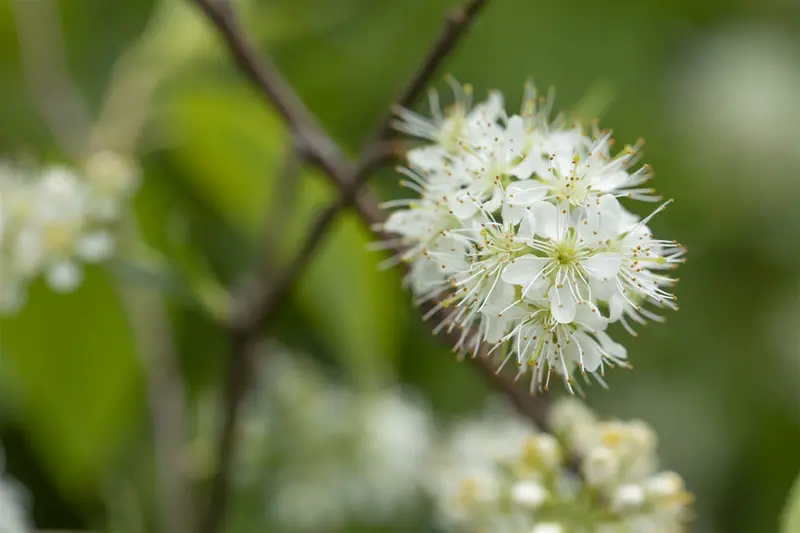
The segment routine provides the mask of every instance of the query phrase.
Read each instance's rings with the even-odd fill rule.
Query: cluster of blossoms
[[[19,309],[25,302],[27,285],[41,274],[52,289],[61,292],[74,291],[82,282],[81,262],[95,263],[106,259],[114,252],[115,242],[112,228],[120,218],[124,204],[139,184],[139,174],[135,165],[114,153],[105,151],[92,154],[81,171],[61,165],[33,168],[0,161],[0,313],[10,313]]]
[[[598,421],[588,409],[574,399],[563,399],[555,405],[551,416],[556,436],[534,431],[522,421],[508,415],[470,422],[455,430],[435,463],[431,492],[442,523],[446,530],[503,533],[680,533],[688,516],[692,495],[685,491],[682,478],[673,472],[656,472],[655,435],[644,422]],[[580,457],[577,469],[573,457]]]
[[[334,531],[353,523],[389,523],[418,503],[420,481],[424,473],[425,459],[433,439],[429,414],[419,403],[394,389],[361,393],[330,381],[307,361],[290,356],[279,348],[270,353],[258,379],[259,391],[248,399],[243,424],[243,446],[236,475],[239,486],[264,495],[267,502],[266,517],[287,531]]]
[[[575,369],[593,375],[601,384],[605,366],[626,365],[627,351],[604,331],[609,323],[620,321],[630,333],[634,324],[662,318],[644,306],[676,308],[675,297],[666,290],[676,281],[665,274],[683,260],[684,249],[674,241],[656,239],[646,226],[652,217],[666,207],[667,201],[642,220],[624,209],[617,198],[651,201],[659,200],[652,189],[641,187],[652,176],[648,165],[633,170],[638,160],[638,146],[627,146],[619,153],[613,153],[610,133],[596,129],[590,134],[560,118],[549,119],[553,99],[539,99],[529,83],[520,115],[506,115],[501,94],[492,91],[485,102],[472,106],[472,88],[455,86],[456,102],[448,111],[442,113],[434,92],[431,100],[432,120],[400,109],[397,129],[432,142],[409,151],[402,184],[419,194],[416,198],[386,202],[387,207],[395,207],[382,229],[395,236],[386,244],[403,249],[396,259],[410,264],[409,282],[419,302],[435,300],[432,312],[447,309],[447,317],[437,328],[462,328],[458,351],[475,354],[483,342],[493,345],[501,366],[514,358],[521,373],[532,372],[531,390],[547,389],[552,372],[560,376],[572,393]]]
[[[27,533],[32,530],[29,523],[26,498],[26,494],[24,490],[18,483],[3,476],[4,460],[2,449],[0,449],[0,532],[5,533]]]

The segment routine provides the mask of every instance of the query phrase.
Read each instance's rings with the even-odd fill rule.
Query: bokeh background
[[[676,203],[651,224],[657,234],[675,237],[689,248],[688,262],[679,270],[679,312],[624,341],[636,369],[610,373],[610,390],[590,387],[587,403],[604,415],[646,419],[658,430],[663,466],[680,472],[697,498],[694,532],[765,533],[776,531],[779,511],[800,465],[800,10],[795,0],[744,0],[670,1],[494,0],[446,64],[446,72],[473,84],[478,95],[493,87],[504,91],[509,109],[517,107],[525,78],[557,89],[557,108],[597,115],[622,144],[646,138],[645,159],[656,171],[655,187]],[[214,305],[217,286],[233,284],[258,258],[263,233],[282,235],[283,244],[265,259],[273,269],[282,265],[312,214],[334,194],[322,176],[302,171],[297,188],[283,187],[288,137],[279,120],[234,68],[216,36],[196,10],[171,0],[13,0],[0,3],[0,150],[5,156],[68,162],[40,114],[24,73],[18,3],[52,2],[63,29],[63,46],[71,75],[92,116],[104,120],[103,137],[124,146],[133,137],[145,178],[134,203],[148,257],[91,270],[78,293],[57,296],[42,284],[32,287],[29,303],[20,315],[0,321],[0,439],[5,449],[7,471],[29,488],[38,527],[82,529],[96,526],[110,510],[131,514],[128,494],[152,483],[152,451],[140,351],[159,332],[132,328],[115,286],[158,292],[186,380],[190,410],[220,387],[228,340],[206,310]],[[442,420],[481,409],[488,390],[468,365],[459,364],[416,315],[395,271],[379,271],[380,253],[364,251],[372,237],[359,221],[348,215],[339,222],[288,304],[264,333],[320,362],[329,372],[359,388],[400,380],[419,393]],[[263,50],[268,50],[297,91],[339,142],[353,152],[426,52],[451,0],[253,0],[238,3],[244,26]],[[384,199],[400,195],[393,172],[383,170],[370,181]],[[446,102],[450,97],[441,76],[436,80]],[[123,105],[108,105],[112,93]]]

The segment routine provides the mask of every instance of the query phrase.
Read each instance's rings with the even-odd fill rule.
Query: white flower
[[[548,492],[538,483],[533,481],[520,481],[511,487],[511,499],[516,504],[528,508],[535,509],[542,505],[546,500],[548,496]]]
[[[0,164],[0,271],[0,313],[11,313],[20,309],[25,300],[27,283],[41,274],[52,289],[58,292],[76,291],[83,279],[82,263],[98,263],[107,259],[114,253],[115,241],[112,224],[121,215],[120,208],[138,184],[138,172],[133,164],[110,152],[101,152],[90,157],[85,176],[66,166],[48,166],[41,169],[18,167],[7,164]]]
[[[605,486],[614,482],[618,474],[620,467],[621,457],[611,449],[606,447],[599,447],[590,450],[584,459],[582,465],[582,472],[588,484],[592,486]]]
[[[27,494],[22,486],[14,481],[4,477],[0,477],[0,533],[27,533],[32,531],[28,515]],[[0,476],[2,476],[4,461],[2,450],[0,450]]]
[[[277,347],[259,374],[259,393],[249,398],[245,413],[246,436],[236,473],[238,483],[265,494],[268,513],[283,530],[303,531],[336,530],[352,521],[379,523],[396,518],[416,501],[429,450],[432,430],[428,413],[421,405],[397,390],[376,391],[357,396],[352,390],[330,382],[311,365]]]
[[[612,507],[623,512],[637,510],[645,503],[645,493],[641,486],[633,484],[626,484],[618,487],[614,492],[612,498]]]
[[[644,423],[637,421],[602,421],[575,400],[568,398],[556,402],[553,408],[561,420],[557,439],[529,427],[517,426],[519,419],[510,412],[498,420],[498,413],[456,427],[451,436],[442,443],[440,454],[434,457],[433,479],[429,488],[445,530],[470,532],[493,531],[509,532],[530,531],[538,532],[569,531],[579,523],[581,531],[655,533],[680,532],[687,518],[691,495],[685,491],[682,478],[671,472],[656,473],[655,437]],[[502,449],[493,444],[504,438],[507,444]],[[577,472],[574,465],[575,457],[580,463]]]
[[[394,124],[397,129],[414,136],[434,141],[445,150],[456,151],[460,142],[464,140],[473,140],[475,128],[493,124],[497,120],[505,114],[502,96],[498,91],[491,92],[487,101],[473,107],[472,103],[473,91],[470,85],[461,86],[450,78],[450,82],[455,95],[455,103],[450,109],[443,113],[439,103],[438,95],[434,90],[429,93],[430,108],[433,118],[429,119],[406,109],[401,108],[396,111],[401,119]]]
[[[542,523],[535,525],[531,531],[531,533],[564,533],[564,528],[560,524],[548,522],[549,523]]]
[[[498,517],[492,516],[502,498],[505,480],[503,465],[519,461],[524,454],[526,442],[532,437],[532,431],[527,422],[509,414],[506,409],[490,409],[479,419],[465,422],[457,426],[449,437],[442,443],[440,451],[432,456],[427,487],[436,504],[440,522],[447,528],[465,524],[478,528],[484,519],[492,521]],[[528,486],[527,493],[528,499],[535,498]]]
[[[398,129],[433,142],[410,151],[402,183],[419,197],[387,202],[384,206],[400,208],[391,214],[382,229],[391,235],[383,245],[398,250],[392,261],[410,263],[408,282],[418,301],[436,301],[432,312],[445,317],[433,331],[461,329],[456,350],[476,356],[482,343],[489,343],[501,366],[514,359],[521,373],[531,372],[531,390],[545,389],[555,373],[572,393],[577,385],[572,375],[577,371],[602,383],[606,367],[627,366],[627,350],[605,332],[608,324],[619,321],[632,333],[632,324],[662,319],[648,307],[676,309],[675,298],[668,290],[675,282],[666,272],[683,261],[684,250],[675,242],[655,238],[646,225],[666,204],[641,221],[619,204],[618,198],[646,201],[658,199],[652,189],[641,187],[653,174],[646,165],[638,168],[638,145],[612,154],[610,133],[595,129],[591,135],[557,117],[550,120],[551,98],[540,104],[532,85],[528,85],[521,115],[508,115],[502,109],[502,98],[494,92],[486,102],[472,106],[472,90],[456,87],[456,102],[452,110],[442,115],[436,99],[432,102],[433,120],[400,109]]]
[[[90,208],[94,216],[101,220],[110,221],[119,217],[124,203],[140,185],[141,178],[138,168],[135,163],[112,151],[104,150],[91,155],[85,165],[85,174],[88,182],[91,186]]]

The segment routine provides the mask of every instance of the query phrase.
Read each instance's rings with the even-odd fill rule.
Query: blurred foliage
[[[781,531],[785,533],[790,533],[800,531],[800,478],[799,476],[792,488],[788,498],[786,507],[783,512],[781,523]]]
[[[529,75],[542,87],[557,86],[559,109],[606,109],[602,121],[624,144],[647,137],[646,159],[657,171],[657,187],[677,203],[653,223],[655,231],[674,235],[691,250],[677,289],[682,310],[626,343],[636,370],[612,372],[609,391],[591,387],[587,402],[606,415],[646,418],[660,434],[664,467],[680,472],[697,496],[696,532],[757,533],[776,530],[783,500],[800,465],[800,338],[800,267],[800,173],[798,133],[749,125],[747,113],[721,131],[712,129],[730,86],[699,100],[679,96],[711,90],[687,68],[720,31],[749,51],[751,34],[739,29],[757,26],[780,36],[788,48],[800,49],[800,4],[785,0],[638,1],[614,0],[610,2],[498,0],[490,4],[446,67],[459,79],[472,82],[480,95],[488,88],[502,88],[512,109]],[[99,114],[120,55],[137,51],[127,79],[154,82],[138,144],[146,177],[135,206],[145,243],[176,273],[158,272],[132,280],[130,274],[92,270],[78,294],[58,296],[37,285],[22,316],[0,321],[1,439],[5,446],[9,471],[28,486],[35,499],[35,519],[42,528],[92,526],[100,508],[123,509],[137,521],[136,509],[148,509],[152,502],[131,500],[130,488],[109,490],[108,478],[121,476],[142,489],[150,486],[147,420],[137,348],[114,285],[158,282],[169,299],[169,315],[192,399],[218,387],[227,347],[204,302],[182,288],[180,279],[190,272],[213,289],[237,281],[257,258],[259,241],[278,235],[282,244],[265,259],[277,270],[296,246],[311,216],[333,196],[323,177],[303,171],[290,202],[276,202],[272,195],[282,194],[288,135],[268,106],[239,75],[197,12],[176,1],[60,0],[59,5],[70,69],[91,110]],[[338,223],[270,334],[317,357],[362,386],[379,386],[395,376],[420,389],[444,418],[477,408],[486,392],[479,379],[430,336],[413,311],[396,272],[377,269],[383,255],[365,251],[370,232],[349,215]],[[451,0],[259,0],[243,5],[245,26],[276,62],[332,134],[352,152],[428,48]],[[24,79],[10,2],[0,3],[0,151],[52,160],[63,158],[39,115]],[[734,109],[770,104],[788,111],[800,108],[800,91],[787,90],[779,103],[747,91]],[[786,140],[783,149],[758,160],[758,136],[769,133]],[[372,181],[384,198],[398,194],[390,170],[376,175]],[[776,67],[796,77],[800,63],[788,61]],[[225,305],[224,297],[216,293],[211,305]],[[721,135],[739,126],[742,136]],[[726,68],[737,69],[736,53]],[[735,161],[758,161],[756,168]]]

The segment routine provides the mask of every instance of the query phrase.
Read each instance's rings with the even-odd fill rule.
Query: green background
[[[695,532],[766,533],[776,531],[779,511],[800,465],[800,77],[800,4],[787,0],[637,1],[493,0],[443,70],[474,86],[478,96],[491,87],[503,90],[510,111],[517,107],[525,78],[557,89],[557,107],[599,114],[621,144],[646,138],[645,159],[656,170],[655,188],[677,201],[651,224],[656,234],[678,240],[689,248],[688,261],[678,272],[680,311],[631,339],[619,328],[635,369],[610,373],[610,390],[591,387],[587,402],[604,415],[644,418],[658,430],[663,467],[679,471],[697,496]],[[292,201],[274,202],[273,196],[287,194],[280,184],[288,139],[278,119],[235,69],[201,16],[177,2],[62,0],[58,2],[70,70],[93,115],[98,114],[118,60],[127,50],[129,79],[154,81],[137,147],[145,178],[134,205],[142,234],[156,259],[147,270],[124,263],[89,271],[86,282],[74,296],[53,295],[42,283],[34,285],[23,314],[0,321],[0,432],[9,471],[29,488],[35,502],[35,519],[41,528],[93,527],[108,508],[125,509],[124,492],[108,480],[129,477],[147,486],[150,442],[137,336],[126,317],[118,285],[162,291],[191,399],[218,387],[227,351],[227,338],[205,311],[196,290],[212,276],[227,285],[240,278],[255,259],[263,232],[282,235],[283,245],[268,255],[268,264],[277,269],[299,239],[310,216],[333,194],[323,176],[303,172]],[[377,270],[382,254],[364,251],[370,233],[356,218],[342,217],[268,334],[317,357],[334,371],[367,387],[398,378],[421,390],[443,417],[479,409],[486,394],[482,381],[427,332],[401,288],[399,272]],[[278,65],[336,140],[352,154],[428,49],[451,2],[440,0],[259,0],[243,6],[243,25]],[[0,4],[0,152],[50,161],[66,161],[39,115],[24,79],[11,3]],[[371,179],[383,199],[400,195],[393,172],[384,170]],[[446,102],[450,95],[440,75],[436,80]],[[275,205],[282,206],[278,217],[266,214]],[[163,21],[144,32],[151,17]]]

